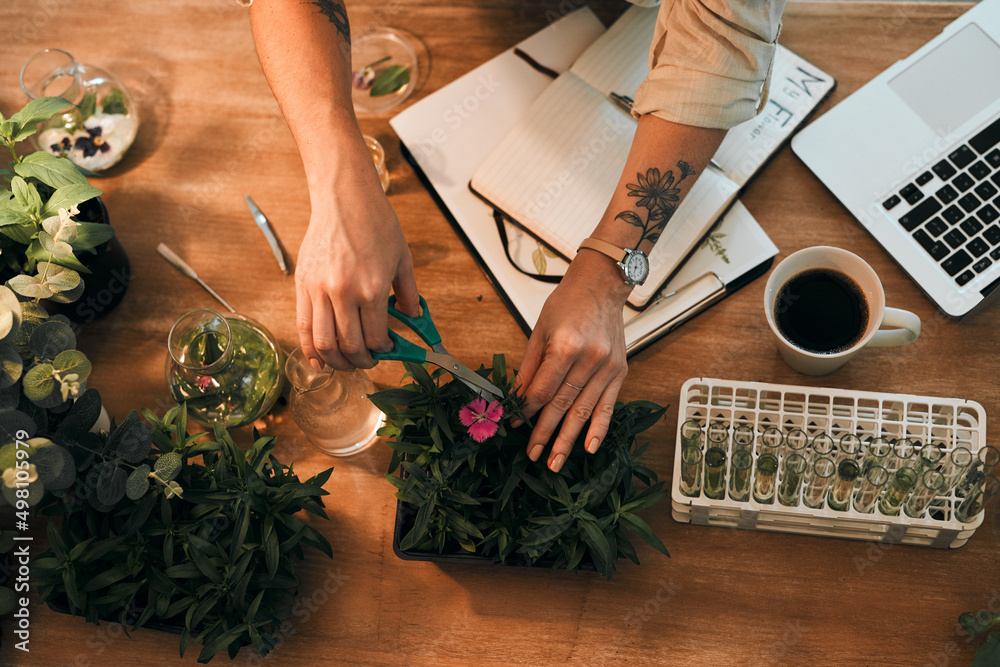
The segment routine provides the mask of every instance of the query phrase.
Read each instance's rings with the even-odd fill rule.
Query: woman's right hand
[[[396,293],[398,310],[413,316],[419,316],[419,299],[410,252],[397,217],[383,191],[368,149],[358,135],[357,141],[337,148],[341,153],[337,162],[348,165],[327,182],[310,182],[311,214],[309,227],[301,245],[296,266],[297,326],[301,345],[306,356],[317,370],[326,362],[339,371],[373,367],[375,362],[369,351],[388,352],[393,346],[388,334],[387,301],[391,290]]]

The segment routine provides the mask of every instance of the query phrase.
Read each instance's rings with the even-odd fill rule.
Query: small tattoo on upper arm
[[[648,209],[645,221],[634,211],[628,210],[620,212],[615,218],[642,229],[642,235],[635,248],[647,241],[655,244],[677,207],[680,197],[680,183],[697,172],[686,162],[678,160],[677,165],[681,176],[675,180],[673,170],[667,170],[662,176],[658,168],[649,168],[645,174],[637,173],[637,183],[627,183],[628,197],[637,197],[636,207]]]
[[[343,4],[332,0],[315,0],[309,3],[317,7],[320,13],[326,16],[330,22],[334,24],[338,32],[344,37],[349,45],[351,42],[350,29],[348,17],[346,9]]]

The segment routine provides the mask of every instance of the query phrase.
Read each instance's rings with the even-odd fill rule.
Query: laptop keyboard
[[[965,285],[1000,260],[1000,118],[956,148],[927,170],[923,171],[882,201],[882,205],[959,286]]]

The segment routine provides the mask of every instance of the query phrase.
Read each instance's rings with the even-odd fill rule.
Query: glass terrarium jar
[[[187,402],[189,416],[203,423],[222,422],[227,428],[246,425],[264,415],[274,404],[281,392],[284,376],[282,372],[283,354],[280,347],[267,329],[251,319],[236,314],[224,316],[214,311],[205,309],[192,311],[180,317],[169,332],[166,374],[172,398],[179,403]]]
[[[79,63],[68,53],[59,49],[46,49],[31,56],[24,64],[20,76],[21,89],[31,99],[49,96],[63,97],[74,105],[55,115],[41,127],[35,139],[39,148],[59,156],[67,157],[79,166],[93,172],[100,172],[118,163],[132,145],[137,133],[139,122],[136,106],[126,87],[110,73],[92,65]]]
[[[301,349],[297,348],[289,355],[285,365],[286,376],[292,387],[289,401],[292,418],[314,446],[321,451],[331,456],[348,456],[365,450],[377,440],[377,432],[385,416],[367,397],[374,392],[373,383],[363,370],[358,369],[352,372],[336,371],[326,365],[320,372],[313,369]]]

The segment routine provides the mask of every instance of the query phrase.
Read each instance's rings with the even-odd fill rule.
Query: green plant
[[[1000,613],[993,612],[988,610],[983,610],[978,612],[967,612],[960,615],[959,622],[963,629],[971,635],[982,635],[988,633],[984,644],[980,646],[972,663],[972,667],[994,667],[1000,663],[1000,631],[989,632],[1000,625]]]
[[[110,434],[102,449],[89,452],[94,458],[86,476],[79,476],[71,496],[45,504],[44,513],[63,516],[61,523],[48,522],[50,549],[32,562],[41,601],[65,598],[71,612],[83,614],[90,623],[108,617],[135,628],[154,621],[174,623],[183,628],[179,643],[182,657],[191,641],[202,642],[199,661],[206,662],[225,648],[233,658],[242,646],[251,645],[263,656],[276,644],[272,634],[292,610],[299,583],[293,557],[304,558],[303,543],[332,556],[331,546],[319,532],[295,514],[301,510],[326,518],[320,497],[328,494],[322,488],[333,469],[329,469],[304,482],[272,455],[276,439],[256,437],[247,453],[240,450],[226,431],[218,424],[211,440],[206,432],[188,435],[186,408],[174,407],[161,420],[148,410],[143,411],[152,428],[141,423],[134,412]]]
[[[0,270],[12,290],[25,297],[68,303],[78,299],[84,287],[80,274],[90,272],[78,258],[79,252],[90,252],[113,237],[113,229],[105,223],[77,221],[80,205],[99,196],[102,191],[90,185],[81,170],[67,158],[55,156],[46,151],[37,151],[23,156],[18,154],[15,145],[33,135],[39,123],[72,105],[65,98],[43,97],[28,102],[25,107],[7,119],[0,115],[0,142],[11,154],[10,169],[0,170],[8,185],[0,195]]]
[[[393,454],[387,478],[397,487],[396,497],[417,511],[400,545],[403,550],[474,553],[500,561],[521,556],[531,563],[546,562],[557,568],[575,569],[588,560],[608,579],[615,573],[617,559],[625,557],[639,563],[627,530],[668,556],[665,546],[637,513],[665,498],[664,484],[638,460],[648,445],[637,446],[636,435],[654,424],[667,409],[642,400],[616,406],[607,437],[596,454],[587,454],[579,441],[559,473],[552,473],[543,462],[531,462],[526,455],[528,427],[513,429],[498,418],[494,434],[477,443],[468,419],[463,424],[461,413],[475,397],[465,385],[456,380],[442,383],[443,370],[430,374],[422,365],[406,364],[412,382],[400,388],[381,391],[369,397],[388,417],[381,434],[388,435]],[[496,355],[491,371],[479,370],[505,392],[504,400],[497,402],[505,417],[520,416],[522,400],[514,390],[503,355]],[[647,487],[640,491],[636,479]],[[401,477],[393,474],[400,467]]]
[[[7,287],[0,285],[0,470],[2,477],[0,500],[23,510],[15,495],[18,488],[28,489],[27,505],[35,505],[40,501],[46,489],[60,493],[72,485],[78,467],[68,447],[77,443],[92,447],[99,443],[98,435],[89,433],[101,414],[100,396],[93,390],[84,391],[92,366],[84,354],[76,350],[76,337],[64,316],[48,316],[40,304],[19,301]]]

